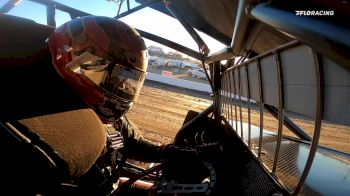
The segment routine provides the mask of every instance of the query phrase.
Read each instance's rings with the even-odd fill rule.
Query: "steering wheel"
[[[207,162],[202,161],[195,163],[186,163],[172,162],[165,165],[167,166],[163,169],[161,178],[155,183],[155,188],[157,191],[158,195],[210,195],[215,186],[215,185],[217,179],[215,170],[213,166]]]
[[[145,170],[136,176],[132,177],[122,184],[116,189],[112,195],[118,195],[118,191],[123,189],[125,187],[129,187],[133,185],[137,180],[141,180],[145,177],[147,177],[148,181],[151,180],[153,184],[152,191],[157,193],[157,195],[210,195],[215,186],[217,178],[216,176],[216,172],[212,164],[208,162],[199,160],[197,161],[185,162],[182,160],[173,160],[166,163],[162,163]],[[150,174],[153,177],[149,177]]]
[[[173,194],[182,195],[210,195],[214,189],[217,181],[217,176],[214,164],[208,158],[212,154],[218,154],[222,149],[220,145],[217,141],[217,137],[212,126],[206,123],[201,126],[190,127],[186,130],[183,130],[175,137],[174,144],[178,146],[186,148],[187,147],[197,149],[200,155],[199,160],[192,160],[185,162],[182,160],[173,160],[169,163],[163,164],[162,175],[155,184],[159,195],[175,195]]]
[[[135,182],[149,175],[153,176],[152,180],[153,186],[153,190],[157,192],[157,195],[210,195],[215,188],[217,181],[217,174],[215,168],[215,164],[204,156],[202,160],[201,155],[198,160],[193,160],[186,162],[183,160],[172,160],[168,162],[156,165],[131,178],[120,187],[130,186]],[[214,127],[205,125],[201,126],[191,127],[188,128],[190,129],[179,132],[173,143],[178,146],[186,148],[187,147],[197,149],[200,154],[218,154],[217,152],[222,150],[213,131]]]

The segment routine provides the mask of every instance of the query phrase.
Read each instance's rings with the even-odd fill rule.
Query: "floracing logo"
[[[297,16],[332,16],[334,15],[334,11],[333,10],[331,11],[319,10],[321,11],[307,10],[297,10],[295,11]]]

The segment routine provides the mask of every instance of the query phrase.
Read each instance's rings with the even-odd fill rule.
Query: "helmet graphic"
[[[111,118],[118,118],[127,112],[132,103],[136,101],[145,79],[147,64],[147,49],[145,43],[137,31],[117,19],[99,16],[85,16],[68,22],[57,28],[49,38],[48,43],[52,56],[52,61],[55,68],[62,77],[82,99],[86,103],[90,106],[95,109],[96,113],[104,120],[108,120]]]

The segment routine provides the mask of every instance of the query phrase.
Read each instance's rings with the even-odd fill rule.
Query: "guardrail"
[[[192,90],[194,90],[209,93],[213,93],[209,84],[205,84],[197,82],[190,81],[188,80],[175,78],[173,77],[169,77],[161,75],[148,72],[146,76],[146,79],[149,80],[167,84],[175,86]]]

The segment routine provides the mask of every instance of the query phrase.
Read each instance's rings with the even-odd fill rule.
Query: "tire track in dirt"
[[[200,112],[207,108],[212,103],[208,94],[207,94],[165,85],[153,82],[146,81],[146,82],[140,94],[137,102],[133,106],[128,114],[128,116],[141,130],[146,138],[150,140],[162,143],[169,143],[181,127],[186,115],[189,110]]]
[[[211,100],[208,94],[198,92],[153,82],[146,81],[138,99],[128,114],[129,118],[140,128],[146,138],[150,140],[162,143],[169,143],[181,127],[186,115],[189,110],[200,112],[206,109],[211,104]],[[331,123],[323,122],[320,140],[320,145],[336,149],[345,152],[350,153],[350,127],[332,124]],[[305,130],[308,134],[312,136],[314,129],[314,121],[296,116],[289,116],[296,124]],[[264,111],[264,128],[276,132],[278,128],[278,120]],[[259,127],[260,112],[252,107],[251,114],[251,118],[252,124]],[[248,122],[248,112],[244,105],[242,105],[242,122]],[[285,127],[283,129],[285,135],[294,137],[296,136]],[[240,119],[239,109],[237,106],[237,119]],[[235,120],[233,109],[233,119]]]
[[[147,92],[147,96],[144,96],[140,103],[142,103],[142,101],[147,101],[147,99],[153,99],[158,100],[162,102],[171,103],[176,108],[181,108],[196,107],[202,108],[201,106],[205,105],[206,108],[207,103],[210,103],[209,96],[208,94],[206,99],[190,96],[185,94],[181,94],[172,92],[168,92],[167,91],[166,96],[163,96],[159,97],[160,94],[164,94],[164,90],[156,89],[152,89],[148,91]],[[146,88],[145,92],[147,90],[147,86]]]

